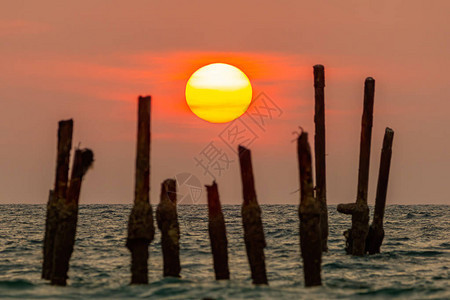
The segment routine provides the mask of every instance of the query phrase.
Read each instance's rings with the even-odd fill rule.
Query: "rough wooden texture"
[[[65,201],[67,192],[69,169],[70,151],[72,146],[73,120],[69,120],[59,121],[58,132],[57,157],[55,182],[53,191],[50,191],[47,206],[47,211],[45,232],[43,246],[43,257],[42,278],[45,279],[50,280],[53,267],[54,243],[57,225],[58,223],[58,214],[59,204]]]
[[[298,159],[300,178],[300,188],[301,196],[299,208],[300,228],[300,243],[301,253],[303,260],[303,268],[304,272],[305,286],[314,286],[321,285],[321,279],[322,241],[320,220],[322,211],[320,201],[314,197],[311,156],[307,133],[303,132],[299,137],[297,143]]]
[[[144,284],[148,283],[148,246],[154,238],[154,228],[152,210],[149,199],[150,181],[150,113],[151,99],[148,95],[147,97],[139,97],[138,112],[137,154],[136,156],[135,187],[134,204],[129,218],[127,243],[125,244],[132,254],[131,265],[131,274],[132,272],[131,284]]]
[[[55,236],[54,247],[54,258],[51,279],[51,284],[65,286],[67,278],[68,278],[67,273],[69,269],[69,262],[72,254],[75,241],[79,199],[82,181],[85,174],[93,162],[93,152],[89,149],[85,149],[81,150],[76,150],[72,170],[66,201],[61,203],[58,215],[58,222]]]
[[[391,161],[394,132],[391,128],[386,128],[383,142],[377,188],[375,208],[373,220],[369,230],[366,242],[366,252],[373,254],[380,253],[380,249],[384,236],[383,222],[386,200],[390,167]]]
[[[254,284],[267,284],[268,282],[266,272],[264,250],[266,245],[261,217],[261,210],[258,204],[256,196],[250,150],[239,145],[238,149],[240,165],[241,177],[243,188],[243,203],[241,211],[242,215],[244,231],[244,237],[248,259],[250,266],[252,279]]]
[[[356,205],[350,204],[342,204],[338,205],[337,210],[342,213],[352,215],[352,228],[343,233],[346,239],[346,249],[347,253],[358,256],[364,255],[365,251],[365,245],[367,236],[369,229],[369,210],[367,201],[370,155],[373,115],[374,94],[375,86],[375,79],[368,77],[365,82],[364,97],[364,106],[362,120],[362,125],[360,145],[360,154],[358,180],[358,185]]]
[[[228,262],[228,246],[225,223],[218,192],[218,188],[215,180],[211,186],[206,185],[208,202],[208,215],[209,219],[208,228],[211,245],[215,275],[216,280],[229,279],[230,276]]]
[[[314,118],[315,126],[315,156],[316,198],[319,202],[320,206],[320,221],[322,245],[322,250],[327,252],[328,224],[327,199],[326,198],[326,158],[325,135],[325,109],[324,96],[325,78],[323,65],[316,65],[313,67],[314,71],[315,104],[315,114]]]
[[[161,191],[160,202],[156,211],[157,224],[161,232],[161,245],[163,256],[163,273],[164,277],[170,276],[173,277],[180,277],[181,265],[180,267],[179,248],[180,231],[177,214],[176,181],[173,179],[166,179],[161,186]]]
[[[50,280],[51,276],[53,260],[53,254],[54,238],[56,230],[57,220],[57,214],[56,199],[54,196],[54,191],[50,189],[47,205],[45,232],[43,244],[43,263],[41,276],[43,280],[44,279]]]

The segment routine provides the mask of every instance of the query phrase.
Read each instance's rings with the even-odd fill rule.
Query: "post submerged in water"
[[[154,229],[152,209],[149,199],[150,181],[150,145],[151,135],[150,128],[151,96],[142,97],[140,96],[138,102],[138,121],[137,144],[135,179],[135,187],[134,204],[129,218],[128,229],[128,233],[126,245],[131,253],[131,274],[132,272],[131,284],[148,284],[148,246],[152,241],[154,237]]]
[[[367,202],[369,171],[371,141],[373,118],[373,110],[374,98],[375,80],[370,77],[365,80],[364,99],[364,106],[362,120],[362,124],[360,146],[360,155],[359,164],[358,183],[357,198],[356,203],[344,204],[339,204],[336,209],[343,214],[352,214],[352,227],[344,233],[346,240],[346,253],[358,256],[364,255],[367,235],[369,230],[369,210]]]
[[[241,176],[243,191],[243,202],[241,211],[242,215],[244,231],[244,238],[248,260],[250,265],[253,284],[268,284],[266,272],[264,250],[266,245],[261,217],[261,210],[257,200],[255,188],[250,150],[240,145],[238,148]]]
[[[230,277],[228,261],[228,246],[225,223],[218,192],[218,188],[215,180],[212,185],[206,185],[208,205],[208,219],[209,217],[208,230],[210,239],[212,255],[213,255],[213,262],[216,280],[229,279]]]
[[[42,278],[45,279],[50,280],[53,267],[54,255],[54,244],[58,220],[59,203],[66,201],[68,183],[69,169],[70,153],[72,145],[73,123],[72,119],[68,120],[59,121],[58,127],[57,159],[54,189],[49,192],[49,197],[47,205],[46,223],[43,247],[43,257]]]
[[[316,197],[320,205],[320,224],[322,248],[323,251],[327,251],[328,225],[327,198],[326,200],[326,158],[325,135],[325,114],[324,91],[325,84],[324,65],[316,65],[313,67],[314,71],[315,106],[315,114],[314,118],[315,126],[315,135],[314,139],[315,147],[316,193]]]
[[[386,127],[385,132],[381,156],[379,173],[377,187],[375,208],[372,225],[370,225],[366,243],[366,251],[370,254],[380,253],[380,249],[384,236],[383,221],[385,209],[387,191],[391,160],[392,152],[392,147],[394,132],[392,129]]]
[[[297,149],[300,179],[300,193],[301,195],[299,208],[300,228],[300,245],[303,264],[305,287],[321,285],[321,277],[322,241],[320,221],[322,211],[320,201],[314,197],[312,170],[310,147],[308,141],[308,133],[302,132],[297,141]]]
[[[157,224],[161,232],[161,245],[163,256],[163,277],[180,277],[181,265],[180,267],[179,246],[180,232],[177,213],[177,209],[176,180],[172,179],[166,179],[161,186],[161,191],[160,202],[156,211]]]
[[[66,201],[63,201],[60,205],[57,229],[56,231],[54,245],[54,257],[51,278],[51,284],[65,286],[68,277],[67,273],[69,269],[69,262],[72,254],[75,241],[78,214],[79,200],[80,192],[83,178],[93,161],[93,152],[89,149],[77,149],[75,153],[69,187],[67,193]]]

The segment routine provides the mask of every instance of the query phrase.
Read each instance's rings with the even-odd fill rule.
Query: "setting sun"
[[[224,123],[229,122],[239,117],[244,114],[251,102],[252,96],[252,88],[248,77],[240,70],[232,65],[221,63],[214,63],[203,67],[194,72],[188,81],[186,87],[186,100],[188,105],[193,113],[202,119],[214,123]]]

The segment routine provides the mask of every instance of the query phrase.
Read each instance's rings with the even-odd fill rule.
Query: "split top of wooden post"
[[[66,204],[73,206],[78,206],[80,190],[81,186],[81,182],[84,176],[90,167],[91,167],[94,160],[94,155],[91,149],[77,149],[75,152],[74,160],[72,168],[72,172],[70,180],[70,184],[68,189],[68,193],[66,201]]]
[[[85,149],[77,149],[75,152],[75,156],[73,169],[71,177],[72,178],[74,177],[81,178],[85,175],[87,171],[91,166],[94,161],[94,155],[92,150],[87,148],[83,148]],[[79,162],[79,167],[76,168],[75,163],[75,162]]]

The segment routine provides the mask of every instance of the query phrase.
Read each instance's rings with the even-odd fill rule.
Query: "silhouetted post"
[[[176,181],[173,179],[166,179],[161,186],[160,202],[156,211],[157,224],[161,232],[161,245],[163,256],[163,273],[164,277],[170,276],[173,277],[180,277],[181,265],[180,267],[179,248],[180,231],[177,214]]]
[[[149,200],[150,178],[150,114],[151,96],[139,97],[138,112],[137,154],[136,157],[135,183],[135,189],[134,204],[129,218],[128,229],[128,235],[126,245],[130,251],[132,256],[131,261],[131,271],[132,275],[131,284],[144,284],[148,283],[148,246],[154,238],[154,228],[152,210]]]
[[[373,254],[380,253],[380,248],[384,237],[383,220],[385,208],[390,166],[392,153],[392,147],[394,132],[391,128],[386,128],[383,142],[383,146],[381,156],[380,165],[377,188],[375,208],[373,220],[368,233],[366,244],[366,252]]]
[[[321,285],[321,264],[322,254],[320,218],[321,216],[321,205],[318,199],[315,200],[312,173],[312,168],[310,148],[308,141],[308,133],[302,132],[297,141],[298,160],[300,177],[300,188],[301,196],[299,209],[300,227],[300,243],[301,253],[303,260],[303,266],[305,282],[305,286],[314,286]]]
[[[370,155],[371,140],[373,117],[374,91],[375,85],[375,80],[370,77],[365,80],[364,99],[364,107],[362,119],[362,125],[360,147],[360,153],[357,198],[356,203],[344,204],[339,204],[337,210],[342,213],[352,215],[352,227],[344,233],[347,239],[346,246],[346,252],[353,255],[362,256],[365,252],[365,245],[369,227],[369,210],[367,202],[369,171]]]
[[[228,246],[225,223],[218,192],[218,188],[215,180],[211,186],[206,185],[208,201],[208,215],[209,219],[208,228],[211,245],[215,275],[216,280],[229,279],[230,276],[228,263]]]
[[[326,162],[325,131],[325,115],[324,92],[325,83],[324,66],[322,65],[316,65],[313,67],[314,71],[315,105],[315,114],[314,118],[315,126],[315,152],[316,198],[318,199],[320,206],[320,221],[322,245],[322,250],[327,252],[328,224],[327,202],[326,195]]]
[[[58,214],[59,204],[65,201],[67,193],[70,153],[72,145],[73,120],[68,120],[60,121],[58,125],[58,135],[57,158],[55,182],[53,191],[50,191],[47,206],[47,211],[45,233],[43,247],[43,259],[42,278],[45,279],[50,280],[53,266],[54,244],[55,237],[58,221]]]
[[[258,204],[255,190],[251,156],[250,150],[242,146],[238,147],[240,165],[241,177],[243,189],[243,203],[241,211],[242,215],[244,231],[244,237],[248,259],[250,266],[252,279],[254,284],[267,284],[268,282],[266,272],[264,250],[266,245],[261,217],[261,210]]]
[[[53,267],[51,277],[51,284],[66,286],[67,274],[69,267],[69,263],[73,250],[75,239],[77,223],[79,200],[80,193],[83,177],[93,162],[93,152],[89,149],[77,149],[75,154],[71,177],[66,200],[61,203],[59,211],[59,219],[54,242],[54,254]]]

